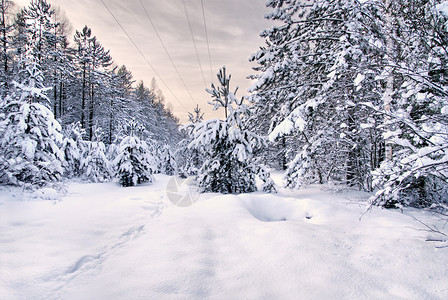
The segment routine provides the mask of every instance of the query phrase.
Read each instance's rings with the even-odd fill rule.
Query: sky
[[[247,90],[251,83],[246,77],[255,72],[251,69],[256,64],[249,62],[249,57],[265,43],[258,33],[273,25],[263,17],[269,11],[265,6],[265,0],[105,0],[46,0],[50,3],[63,9],[73,25],[74,30],[80,30],[86,25],[92,29],[92,34],[96,36],[105,48],[109,50],[117,65],[125,65],[132,73],[136,81],[142,80],[149,86],[152,78],[155,77],[166,99],[166,104],[172,107],[174,113],[183,124],[188,120],[187,112],[191,112],[197,104],[205,114],[206,119],[223,117],[224,111],[213,112],[211,105],[206,103],[211,99],[204,89],[210,87],[211,82],[217,83],[216,74],[224,64],[232,75],[231,88],[239,86],[238,96],[247,95]],[[153,27],[150,22],[152,21],[176,68],[174,68]],[[135,47],[111,15],[109,9],[134,42],[139,50]],[[14,0],[17,4],[23,6],[29,4],[30,0]],[[203,3],[206,23],[205,27],[201,2]],[[196,53],[191,32],[193,33],[198,55]],[[207,47],[206,31],[208,36],[208,45]],[[211,52],[209,57],[208,46]]]

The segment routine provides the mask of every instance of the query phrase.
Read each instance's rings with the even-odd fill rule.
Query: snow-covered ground
[[[16,189],[0,188],[0,299],[448,299],[448,248],[436,248],[437,243],[424,241],[429,233],[418,229],[423,227],[408,215],[430,222],[437,221],[425,212],[409,210],[404,213],[375,208],[360,220],[366,195],[351,191],[340,192],[315,186],[299,191],[281,190],[278,194],[257,193],[241,195],[202,194],[194,205],[187,207],[174,206],[167,198],[166,187],[170,177],[158,175],[154,184],[122,189],[114,183],[92,184],[71,183],[68,187],[68,194],[59,200],[44,200],[37,195],[31,197]],[[57,199],[50,191],[43,191],[43,198]]]

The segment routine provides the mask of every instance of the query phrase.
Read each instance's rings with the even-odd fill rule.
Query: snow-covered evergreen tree
[[[199,105],[196,105],[196,106],[193,111],[193,113],[189,112],[188,115],[189,121],[191,124],[195,124],[203,121],[204,117],[204,112],[203,114],[200,107],[199,109]]]
[[[199,174],[199,184],[205,192],[236,193],[254,192],[257,188],[255,183],[256,169],[254,164],[252,155],[254,148],[261,146],[262,139],[245,128],[242,121],[242,117],[248,113],[248,108],[243,102],[245,98],[237,99],[234,92],[230,92],[230,76],[226,76],[226,69],[224,66],[217,75],[220,85],[216,88],[212,83],[212,88],[207,90],[212,96],[212,104],[215,110],[219,108],[224,108],[226,113],[226,118],[224,121],[217,119],[210,120],[195,124],[192,134],[193,134],[193,139],[189,147],[199,150],[204,156],[204,162]]]
[[[92,141],[85,141],[85,148],[81,162],[82,176],[86,179],[93,182],[105,182],[110,180],[112,175],[112,171],[111,164],[107,157],[107,152],[105,144],[102,141],[103,132],[102,132],[101,128],[96,128],[94,132],[94,137]]]
[[[189,145],[192,140],[192,131],[194,128],[195,124],[199,123],[203,121],[204,113],[202,113],[201,109],[198,105],[194,108],[193,113],[189,112],[189,120],[190,124],[187,125],[182,128],[185,134],[185,138],[177,144],[176,159],[178,165],[179,171],[179,175],[183,177],[196,176],[203,163],[200,152],[194,148],[189,148]]]
[[[125,187],[132,186],[145,182],[153,182],[154,180],[153,174],[155,170],[155,163],[147,144],[137,136],[137,122],[131,122],[129,126],[129,135],[124,138],[120,144],[119,154],[114,161],[117,172],[116,176],[118,177],[120,185]]]
[[[86,26],[80,31],[76,31],[74,39],[78,48],[75,54],[75,60],[78,67],[78,76],[81,82],[81,125],[87,132],[89,140],[93,140],[94,129],[95,125],[95,118],[98,113],[98,107],[102,100],[106,98],[104,88],[106,88],[105,82],[109,76],[107,69],[113,62],[109,52],[101,44],[96,37],[92,35],[91,29]]]
[[[52,181],[60,180],[63,171],[62,164],[64,157],[63,153],[59,148],[62,141],[61,127],[47,106],[38,102],[48,103],[48,98],[45,94],[48,89],[42,86],[43,78],[39,66],[35,61],[26,60],[20,64],[26,67],[20,70],[19,76],[20,82],[14,82],[14,91],[2,102],[4,115],[1,119],[1,125],[0,150],[2,158],[3,172],[2,179],[6,184],[21,185],[42,186]]]
[[[286,177],[287,187],[299,187],[304,183],[318,182],[322,183],[331,179],[343,181],[367,189],[371,188],[370,172],[380,163],[379,153],[380,145],[376,144],[381,131],[370,124],[380,123],[375,117],[381,119],[378,115],[371,116],[368,126],[361,126],[369,115],[369,110],[359,104],[367,99],[377,103],[381,98],[374,84],[375,73],[368,70],[369,64],[375,64],[381,57],[381,53],[374,45],[381,42],[380,37],[367,26],[375,27],[376,11],[369,2],[316,0],[307,2],[299,1],[279,1],[273,0],[266,4],[274,10],[266,17],[284,23],[262,32],[262,37],[266,37],[267,45],[254,54],[251,59],[260,65],[255,69],[263,73],[251,77],[257,80],[250,90],[255,93],[251,96],[254,126],[270,134],[270,140],[278,145],[288,145],[291,153],[296,153],[296,157],[289,163]],[[296,143],[286,143],[285,138]],[[270,126],[266,125],[268,120],[272,120]],[[283,149],[282,160],[286,156]]]
[[[12,18],[10,17],[13,5],[15,4],[9,0],[2,0],[0,3],[0,96],[4,98],[9,89],[13,67],[13,63],[12,34],[11,34],[14,28],[14,24]]]
[[[81,170],[82,172],[81,164],[83,160],[83,154],[86,150],[85,147],[85,143],[83,140],[83,136],[85,136],[85,130],[82,129],[81,125],[78,121],[77,123],[71,124],[65,131],[64,137],[61,149],[63,152],[65,157],[65,161],[64,165],[65,169],[65,175],[69,178],[75,177],[79,177],[82,175]]]
[[[165,145],[161,153],[160,160],[160,167],[159,169],[160,173],[171,176],[175,175],[177,172],[178,167],[170,146],[166,145]]]
[[[44,82],[46,86],[52,86],[52,91],[49,96],[53,113],[59,118],[62,116],[63,102],[63,90],[70,74],[74,69],[68,48],[67,38],[66,38],[68,22],[60,10],[56,10],[45,0],[32,0],[29,5],[22,10],[22,16],[24,20],[24,32],[26,36],[28,50],[41,66],[44,76]]]
[[[264,165],[260,165],[257,170],[257,175],[262,182],[262,190],[267,193],[276,193],[277,191],[276,187],[275,189],[275,184],[272,179],[269,172],[265,166]]]
[[[392,99],[387,110],[383,112],[387,121],[385,125],[386,131],[384,135],[387,141],[392,146],[390,159],[385,161],[374,174],[375,183],[380,189],[373,199],[374,203],[390,207],[409,205],[420,207],[435,205],[446,206],[448,197],[448,83],[447,75],[448,50],[448,3],[444,1],[391,1],[389,8],[394,11],[392,21],[387,30],[393,43],[389,48],[389,64],[392,71],[395,89],[391,95]],[[382,109],[369,103],[373,111],[378,112]]]

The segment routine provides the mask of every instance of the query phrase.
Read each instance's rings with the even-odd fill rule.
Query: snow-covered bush
[[[14,88],[12,93],[2,104],[3,117],[1,123],[0,150],[2,154],[3,175],[1,177],[5,184],[20,185],[42,186],[49,182],[60,180],[63,171],[62,164],[64,156],[59,147],[62,141],[61,126],[55,119],[53,113],[39,101],[46,103],[48,99],[45,94],[47,89],[42,86],[43,77],[38,65],[31,61],[26,61],[24,70],[20,70],[18,78],[22,79],[21,83],[13,82]]]
[[[419,117],[416,122],[406,111],[402,110],[400,115],[391,114],[391,119],[399,128],[390,135],[388,139],[394,146],[393,160],[383,162],[380,168],[374,172],[374,185],[380,188],[373,198],[373,203],[387,207],[395,207],[405,205],[417,207],[428,207],[432,205],[439,205],[446,206],[448,202],[448,115],[436,111],[430,112],[432,106],[442,106],[439,111],[448,106],[447,100],[443,99],[431,99],[431,105],[426,105],[427,115]]]
[[[167,145],[166,144],[161,152],[161,156],[159,158],[160,162],[160,166],[159,169],[160,173],[167,175],[172,176],[176,173],[177,173],[177,164],[173,154],[172,153],[170,146]]]
[[[200,153],[197,149],[192,149],[188,147],[192,139],[188,138],[183,140],[178,144],[178,148],[175,154],[179,174],[181,177],[196,176],[198,172],[201,167],[203,162],[201,158]]]
[[[215,119],[201,122],[193,125],[193,139],[189,146],[192,149],[196,149],[202,153],[204,157],[204,162],[202,167],[199,172],[199,184],[205,192],[234,193],[232,194],[251,192],[256,191],[255,177],[257,172],[252,156],[254,148],[258,147],[262,142],[261,138],[244,128],[243,123],[241,118],[248,113],[248,108],[243,103],[244,97],[239,100],[235,97],[235,93],[230,92],[229,87],[230,76],[226,77],[226,70],[224,66],[218,74],[218,79],[220,83],[220,87],[216,88],[212,83],[212,90],[207,90],[212,96],[213,104],[215,110],[221,107],[225,108],[226,116],[226,120]]]
[[[116,167],[116,176],[118,177],[120,185],[125,187],[132,186],[145,182],[153,182],[154,180],[153,174],[156,168],[154,160],[145,141],[141,140],[139,137],[135,136],[135,122],[131,122],[130,135],[125,137],[120,144],[118,157],[114,160],[114,164]]]
[[[177,150],[175,153],[176,160],[178,167],[179,174],[181,177],[196,176],[203,162],[200,155],[199,151],[196,149],[190,149],[188,146],[192,140],[192,132],[194,125],[203,121],[203,117],[204,115],[198,105],[194,108],[193,113],[188,112],[190,124],[183,127],[181,130],[184,134],[185,138],[179,142],[177,146]]]
[[[269,172],[265,166],[261,165],[260,165],[257,170],[257,175],[262,182],[262,190],[267,193],[276,193],[277,191],[275,187],[275,185],[271,177]]]
[[[80,122],[76,122],[76,123],[69,125],[65,132],[65,136],[62,145],[61,150],[63,151],[65,158],[64,166],[65,170],[65,174],[68,178],[77,177],[81,176],[81,168],[82,156],[85,150],[85,146],[86,142],[82,140],[85,134],[85,130],[81,126]]]
[[[112,172],[110,162],[107,157],[107,152],[105,144],[101,140],[102,132],[98,127],[94,133],[93,141],[89,141],[85,142],[85,148],[82,159],[81,164],[82,173],[84,178],[93,182],[105,182],[110,180]]]

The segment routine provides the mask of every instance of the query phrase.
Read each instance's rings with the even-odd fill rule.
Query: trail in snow
[[[74,184],[70,186],[71,195],[54,205],[47,201],[30,201],[5,200],[0,207],[0,278],[8,278],[0,283],[0,298],[15,299],[43,298],[54,299],[224,299],[234,298],[255,299],[341,298],[346,299],[448,299],[448,250],[436,248],[425,240],[429,233],[418,230],[419,226],[408,214],[432,223],[437,221],[425,212],[410,209],[404,213],[375,208],[360,221],[367,195],[347,190],[335,193],[333,189],[323,190],[318,186],[298,191],[282,190],[277,194],[256,193],[241,195],[202,194],[198,202],[189,207],[176,207],[167,200],[165,190],[169,177],[158,175],[156,184],[132,188],[121,188],[111,184]],[[3,191],[3,195],[11,197],[13,193]]]
[[[15,297],[24,299],[34,295],[47,299],[58,298],[61,290],[73,280],[78,278],[88,278],[96,275],[110,255],[130,241],[139,237],[154,218],[161,214],[167,205],[163,198],[167,177],[161,175],[159,184],[142,186],[131,188],[122,188],[113,183],[101,184],[84,184],[74,183],[70,185],[69,195],[61,201],[41,201],[22,195],[21,191],[14,188],[12,192],[7,189],[0,191],[3,206],[0,210],[0,278],[4,281],[0,285],[0,299],[11,298],[11,288]]]

